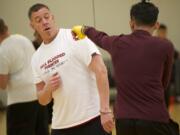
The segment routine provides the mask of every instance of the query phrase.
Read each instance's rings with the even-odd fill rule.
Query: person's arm
[[[89,69],[95,73],[97,84],[99,92],[100,100],[100,104],[101,122],[103,127],[105,131],[110,132],[112,131],[112,129],[114,126],[113,118],[109,103],[109,86],[107,72],[105,65],[100,55],[96,54],[93,54],[92,59],[89,65]]]
[[[36,53],[32,56],[31,65],[32,69],[33,73],[32,71],[34,78],[34,82],[36,85],[37,94],[38,100],[41,105],[47,105],[52,99],[52,93],[56,90],[61,86],[61,80],[60,76],[56,70],[52,71],[50,76],[50,72],[49,74],[49,78],[47,78],[47,81],[44,81],[41,77],[41,76],[38,71],[38,65],[37,67],[39,60],[37,55],[36,57]]]
[[[42,81],[41,82],[36,84],[37,93],[38,97],[38,100],[41,105],[47,105],[52,99],[52,95],[53,91],[57,90],[60,86],[61,84],[61,80],[59,75],[58,73],[50,77],[50,79],[46,82],[48,83],[46,83]]]
[[[112,46],[115,45],[118,39],[118,36],[110,36],[106,33],[101,31],[99,31],[92,27],[84,27],[84,31],[83,29],[85,36],[86,34],[88,38],[92,40],[95,44],[104,49],[108,51],[109,52],[111,52]]]
[[[113,45],[114,47],[114,45],[119,42],[117,42],[119,38],[122,35],[118,36],[110,36],[104,32],[96,30],[96,29],[92,27],[82,26],[75,26],[72,28],[72,32],[74,35],[75,39],[82,39],[86,36],[85,35],[91,40],[98,46],[108,51],[109,52],[111,52],[112,48]]]
[[[164,89],[166,90],[168,86],[171,76],[173,61],[173,57],[174,51],[173,44],[170,48],[169,46],[168,52],[165,63],[164,64],[164,68],[162,82]]]
[[[0,88],[2,89],[6,89],[8,83],[9,77],[9,75],[6,75],[0,74]]]

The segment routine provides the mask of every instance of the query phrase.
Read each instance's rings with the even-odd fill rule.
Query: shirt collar
[[[138,35],[144,35],[151,36],[151,35],[148,31],[142,30],[135,30],[133,33],[133,34]]]

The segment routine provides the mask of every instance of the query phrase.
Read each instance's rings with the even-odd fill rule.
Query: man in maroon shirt
[[[115,108],[116,129],[118,135],[171,135],[170,131],[169,116],[165,103],[164,98],[164,90],[167,88],[170,77],[171,70],[173,57],[173,45],[167,40],[162,39],[152,36],[153,31],[158,27],[157,21],[159,10],[153,3],[147,2],[144,0],[134,5],[133,5],[130,11],[130,18],[131,16],[130,26],[132,30],[132,33],[128,35],[110,36],[103,32],[98,31],[91,27],[76,26],[72,30],[76,37],[74,38],[84,38],[85,34],[89,38],[100,47],[104,49],[109,52],[112,58],[113,65],[114,69],[114,73],[117,90],[117,94]]]

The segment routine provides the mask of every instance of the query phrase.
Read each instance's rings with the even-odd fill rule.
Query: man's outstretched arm
[[[104,32],[96,30],[95,28],[86,26],[75,26],[72,28],[72,32],[73,34],[75,39],[77,40],[85,38],[86,35],[90,40],[91,40],[98,46],[108,51],[109,52],[111,52],[112,48],[112,46],[116,44],[117,42],[117,40],[119,36],[110,36]]]

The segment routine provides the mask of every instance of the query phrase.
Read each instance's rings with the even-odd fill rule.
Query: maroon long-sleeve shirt
[[[173,58],[173,45],[169,41],[161,39],[151,36],[151,34],[146,31],[141,30],[137,30],[132,33],[128,35],[110,36],[103,32],[98,31],[91,27],[86,29],[85,34],[96,44],[100,47],[108,51],[112,57],[112,61],[114,69],[114,74],[117,90],[117,94],[115,108],[115,117],[118,119],[136,119],[156,121],[163,122],[169,122],[169,117],[168,112],[165,105],[164,96],[164,92],[167,87],[170,77],[171,70]]]

